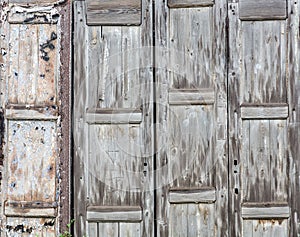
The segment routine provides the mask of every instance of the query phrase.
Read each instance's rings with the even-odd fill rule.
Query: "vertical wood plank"
[[[57,53],[59,49],[58,34],[56,25],[39,25],[38,29],[39,59],[39,69],[38,74],[36,80],[36,92],[37,96],[36,100],[36,104],[45,105],[51,105],[56,104],[57,100],[56,96],[57,92],[58,78],[58,74],[57,70],[58,64],[57,62],[58,58]]]
[[[300,143],[298,142],[300,139],[300,92],[299,69],[300,65],[299,50],[299,44],[296,35],[299,35],[300,25],[299,17],[300,11],[300,5],[298,1],[289,0],[287,9],[288,15],[287,24],[289,28],[288,41],[288,52],[287,50],[289,68],[288,87],[288,97],[290,116],[288,120],[289,125],[288,130],[289,158],[288,157],[289,167],[288,166],[290,179],[288,187],[289,191],[289,201],[291,205],[292,214],[290,220],[290,236],[299,235],[300,233],[300,183],[299,176],[300,162],[297,154],[300,154]]]
[[[253,224],[252,226],[253,228],[252,230],[253,236],[272,237],[280,236],[285,237],[289,236],[288,235],[288,231],[287,220],[252,220]]]
[[[119,225],[119,236],[129,237],[130,236],[142,236],[142,232],[141,227],[142,227],[141,223],[126,223],[120,222]]]
[[[243,139],[242,140],[241,155],[241,159],[240,164],[236,164],[235,166],[235,170],[232,172],[237,172],[238,175],[240,170],[241,176],[244,177],[251,177],[256,171],[254,166],[252,165],[250,157],[250,129],[250,125],[251,121],[247,120],[243,120],[245,121],[242,121],[242,134]],[[247,200],[248,193],[247,192],[247,188],[245,187],[249,187],[250,184],[251,186],[251,181],[247,178],[240,180],[237,177],[235,187],[236,188],[241,192],[242,197],[240,197],[244,200]],[[237,158],[235,158],[235,162],[237,163],[238,162]],[[240,188],[240,184],[241,186],[241,191]]]
[[[287,153],[288,149],[287,138],[288,131],[287,130],[287,121],[275,120],[270,122],[270,162],[271,168],[270,166],[271,184],[271,200],[280,202],[281,201],[287,201],[288,195],[288,160]]]
[[[81,151],[86,160],[85,183],[81,185],[86,187],[89,205],[127,205],[142,206],[144,215],[140,232],[142,236],[153,236],[154,209],[153,200],[153,169],[153,103],[153,98],[152,37],[152,1],[143,0],[141,5],[143,20],[141,26],[85,26],[85,20],[81,12],[76,16],[82,32],[86,45],[78,45],[77,53],[80,57],[84,56],[80,64],[75,63],[75,67],[85,67],[84,75],[79,69],[76,76],[79,84],[81,75],[84,81],[77,90],[82,92],[82,99],[77,107],[80,112],[78,119],[83,125],[85,119],[81,117],[86,109],[104,108],[111,109],[133,109],[142,108],[142,124],[138,125],[89,125],[89,129],[84,125],[77,128],[77,134],[85,134],[85,138],[78,136]]]
[[[259,22],[241,22],[241,30],[242,33],[240,37],[242,48],[238,55],[242,58],[241,69],[241,77],[242,81],[241,90],[243,94],[243,102],[254,103],[285,103],[287,100],[286,77],[286,66],[287,36],[286,23],[281,21],[263,21]]]
[[[98,223],[98,229],[99,237],[101,236],[114,237],[119,237],[119,223],[111,223],[105,222],[102,222]],[[90,235],[90,237],[95,237],[92,235]]]
[[[241,75],[240,70],[240,59],[239,52],[241,48],[239,40],[241,34],[240,27],[240,22],[238,19],[239,11],[237,3],[229,1],[228,8],[228,21],[229,30],[228,41],[230,52],[228,66],[228,101],[231,101],[228,105],[229,109],[229,129],[228,127],[229,145],[228,153],[229,159],[229,207],[230,217],[229,215],[230,225],[229,236],[241,236],[242,232],[242,222],[240,208],[241,196],[238,188],[240,184],[240,173],[233,173],[240,166],[243,161],[239,155],[239,135],[242,129],[239,124],[241,121],[239,118],[240,94],[241,94],[240,89],[242,81],[240,79]]]
[[[202,236],[203,230],[201,225],[200,224],[201,215],[199,213],[199,205],[195,204],[188,204],[187,206],[188,212],[186,217],[188,226],[187,227],[187,236],[196,236],[194,237]]]
[[[188,232],[187,228],[188,228],[187,218],[188,212],[188,204],[171,204],[170,210],[169,221],[169,237],[188,237]]]
[[[87,126],[84,120],[84,112],[87,108],[87,101],[86,101],[88,93],[86,88],[87,84],[87,60],[86,56],[87,44],[87,30],[85,20],[85,3],[82,1],[75,1],[74,3],[74,100],[73,102],[74,110],[73,118],[75,131],[80,130],[80,133],[74,133],[74,194],[75,218],[79,220],[75,222],[75,232],[83,234],[87,233],[86,220],[86,206],[81,204],[87,200],[86,187],[87,189],[88,180],[85,174],[87,170],[86,164],[87,156]]]
[[[249,146],[250,157],[249,166],[252,166],[254,172],[247,177],[249,181],[246,193],[245,201],[254,202],[266,202],[271,201],[271,196],[270,198],[271,190],[270,162],[270,122],[266,120],[254,120],[250,122],[250,148]]]
[[[200,216],[200,222],[199,224],[201,229],[201,233],[200,236],[207,237],[211,237],[215,236],[215,210],[214,205],[210,204],[199,204],[198,207],[199,211],[198,215]]]
[[[9,35],[11,47],[12,48],[9,52],[9,56],[11,60],[11,65],[9,66],[8,85],[9,90],[8,91],[9,102],[12,103],[17,103],[17,94],[18,96],[17,89],[17,84],[19,76],[19,58],[18,60],[19,54],[19,38],[20,36],[19,25],[11,25],[10,28],[10,35]]]
[[[190,187],[210,185],[217,186],[217,202],[215,208],[218,210],[215,215],[216,233],[223,236],[227,231],[227,219],[225,210],[227,205],[227,172],[226,141],[223,132],[227,133],[226,121],[223,117],[227,110],[226,79],[225,61],[215,55],[225,53],[225,35],[221,32],[225,32],[226,22],[224,21],[227,8],[226,1],[217,1],[212,7],[178,8],[169,9],[166,2],[156,1],[156,11],[155,20],[156,30],[155,34],[156,40],[155,45],[158,47],[155,52],[156,79],[157,121],[161,127],[158,131],[157,138],[158,149],[157,162],[158,169],[157,182],[160,186],[167,186],[157,190],[157,201],[158,236],[173,235],[172,226],[168,227],[169,205],[164,200],[167,195],[168,186],[173,187]],[[198,111],[201,107],[185,106],[169,106],[168,101],[168,89],[203,89],[208,88],[215,90],[215,97],[214,106],[202,106],[203,111]],[[188,130],[194,127],[193,131]],[[197,130],[201,126],[202,130]],[[159,144],[169,144],[164,146]]]
[[[243,230],[242,235],[244,237],[253,237],[253,220],[243,220],[242,232]]]
[[[88,236],[93,237],[98,237],[99,235],[102,236],[100,235],[105,233],[101,232],[103,233],[98,233],[98,223],[88,223]]]

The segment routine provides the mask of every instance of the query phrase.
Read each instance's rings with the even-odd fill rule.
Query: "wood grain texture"
[[[169,237],[185,237],[194,236],[201,237],[207,236],[211,237],[215,236],[216,232],[214,226],[214,204],[172,204],[170,207],[170,224]]]
[[[287,89],[286,85],[287,81],[287,66],[286,62],[287,58],[287,41],[288,33],[286,21],[270,21],[252,22],[240,22],[238,41],[239,42],[238,51],[236,56],[240,62],[238,68],[241,82],[240,85],[241,95],[239,99],[240,103],[287,103]]]
[[[226,118],[226,79],[225,61],[215,55],[225,53],[225,34],[227,1],[221,1],[206,1],[212,7],[199,7],[204,1],[170,1],[166,2],[157,0],[155,4],[156,8],[155,17],[155,44],[158,48],[155,53],[156,104],[157,122],[160,126],[157,135],[158,152],[156,165],[159,172],[156,181],[159,186],[157,190],[157,233],[158,237],[169,236],[227,236],[227,220],[226,215],[227,203],[226,186],[227,160],[224,156],[226,148],[226,140],[223,133],[227,133]],[[169,188],[199,188],[204,186],[216,187],[216,202],[210,207],[215,210],[208,213],[203,222],[208,225],[203,227],[199,223],[203,215],[189,218],[189,213],[190,204],[171,204],[167,201]],[[208,88],[212,91],[202,100],[198,96]],[[193,206],[190,211],[196,213],[197,206]],[[214,230],[213,223],[217,223]],[[195,92],[200,91],[199,95]]]
[[[57,145],[56,121],[8,121],[8,133],[7,137],[8,155],[7,157],[8,161],[8,188],[7,199],[13,201],[37,201],[54,202],[56,198],[56,162],[58,154],[56,147]]]
[[[51,35],[56,35],[56,25],[18,25],[12,25],[10,32],[10,37],[12,41],[14,41],[11,54],[9,54],[12,61],[10,68],[9,81],[8,88],[9,92],[8,103],[17,104],[54,105],[56,101],[57,65],[57,36],[51,39]]]
[[[287,1],[285,0],[263,0],[258,2],[255,0],[240,0],[239,2],[240,14],[239,16],[241,20],[279,20],[286,19],[287,17]]]
[[[58,0],[9,0],[9,3],[15,4],[13,3],[19,4],[24,6],[28,6],[28,4],[31,5],[36,5],[34,6],[38,5],[49,4],[59,2]]]
[[[101,237],[99,236],[115,237],[119,237],[119,223],[113,222],[102,222],[98,223],[99,230],[98,231],[99,235],[97,236]],[[90,237],[94,237],[93,232],[91,232]],[[96,224],[95,222],[94,225]]]
[[[286,219],[290,217],[290,208],[287,206],[259,207],[260,206],[246,207],[243,206],[242,209],[242,217],[245,219],[263,219],[276,218],[274,219],[282,218],[286,218]]]
[[[261,106],[254,106],[248,105],[250,106],[243,106],[242,104],[241,111],[241,118],[244,119],[287,119],[289,115],[288,106],[289,105],[283,104],[279,105],[267,106],[269,105]]]
[[[87,57],[83,56],[87,51],[87,32],[85,12],[86,14],[85,3],[82,1],[75,1],[74,4],[74,73],[74,85],[73,83],[74,91],[74,99],[73,103],[74,109],[74,129],[80,129],[80,134],[75,132],[74,133],[74,174],[73,178],[74,186],[74,216],[77,220],[74,225],[74,229],[75,233],[85,234],[88,232],[86,218],[86,206],[81,204],[87,201],[87,185],[88,181],[86,171],[87,171],[86,164],[87,163],[88,141],[82,134],[87,134],[88,130],[88,127],[84,120],[84,111],[86,111],[88,107],[87,102],[87,68],[86,69],[87,61]]]
[[[75,45],[76,53],[79,58],[75,60],[75,78],[76,96],[74,105],[76,109],[77,159],[81,164],[76,166],[75,170],[78,175],[77,182],[81,195],[76,196],[79,211],[75,215],[80,216],[84,211],[81,228],[78,224],[78,231],[82,236],[86,232],[84,224],[87,213],[82,207],[79,200],[85,199],[88,206],[141,206],[143,210],[142,222],[139,232],[135,226],[123,224],[116,229],[116,235],[121,231],[125,233],[139,233],[143,236],[153,236],[154,213],[153,194],[153,165],[153,111],[152,107],[153,85],[152,53],[151,49],[152,43],[152,2],[143,0],[142,4],[137,1],[102,1],[95,4],[103,4],[116,10],[105,15],[119,24],[112,26],[86,26],[85,14],[89,14],[89,5],[93,1],[78,3],[82,9],[77,8],[75,34],[79,43]],[[123,17],[118,17],[116,9],[131,7],[132,4],[134,12],[139,5],[138,14],[144,18],[140,26],[117,26],[126,24]],[[100,229],[107,230],[112,226],[110,223],[98,222],[99,233],[102,233]],[[111,236],[115,235],[113,230]]]
[[[119,223],[119,236],[142,236],[142,224],[140,223],[121,223],[123,222]]]
[[[172,203],[212,203],[216,201],[216,192],[214,188],[204,188],[200,189],[174,189],[170,190],[169,195],[169,202]]]
[[[229,131],[230,181],[230,188],[233,199],[230,207],[232,215],[231,220],[232,225],[231,236],[271,236],[275,235],[290,236],[296,235],[294,227],[289,229],[290,222],[284,220],[285,224],[264,220],[246,220],[241,219],[242,203],[247,202],[254,202],[262,204],[266,202],[288,202],[291,191],[289,181],[294,183],[295,181],[289,168],[289,146],[287,142],[288,136],[288,122],[291,118],[291,102],[289,89],[285,86],[290,80],[288,72],[288,63],[289,59],[287,48],[290,39],[289,20],[285,21],[275,19],[268,21],[255,21],[259,18],[248,21],[241,21],[242,4],[251,4],[255,1],[241,1],[237,3],[230,3],[228,8],[229,22],[229,96]],[[290,14],[291,7],[286,4],[295,4],[283,1],[279,3],[286,6],[280,9]],[[260,4],[256,1],[253,9],[259,8]],[[270,11],[266,10],[265,14],[272,14],[272,7]],[[290,201],[286,209],[292,210]],[[281,229],[274,231],[279,223]],[[258,210],[253,207],[253,215]],[[289,218],[294,218],[290,212]],[[260,218],[257,216],[252,218]]]
[[[88,223],[88,236],[90,237],[94,236],[96,237],[100,236],[98,234],[98,223],[97,223],[91,222],[93,223]],[[101,234],[105,234],[102,230]]]
[[[141,4],[142,0],[125,0],[121,1],[117,0],[104,0],[100,1],[90,0],[86,0],[87,14],[87,24],[90,25],[140,25],[142,16],[141,12],[142,8]]]
[[[140,124],[142,121],[143,116],[141,111],[137,109],[97,109],[95,110],[88,110],[86,115],[86,119],[87,123],[92,124]]]
[[[57,209],[53,208],[40,208],[26,207],[28,208],[13,207],[7,206],[4,211],[5,215],[9,217],[56,217],[57,215]]]
[[[22,109],[24,108],[18,109],[19,108],[7,109],[5,111],[5,118],[9,119],[10,120],[57,120],[58,118],[58,112],[56,109],[48,108],[50,107],[42,108],[30,108],[30,107],[27,109]]]
[[[87,220],[90,221],[98,222],[103,221],[109,222],[114,221],[133,222],[138,222],[142,221],[142,211],[141,207],[125,206],[91,206],[87,208]]]
[[[180,0],[168,0],[168,7],[173,8],[182,8],[197,7],[201,7],[212,6],[214,4],[214,0]]]
[[[275,237],[285,237],[289,236],[288,231],[288,220],[283,219],[277,220],[251,220],[245,219],[247,220],[243,220],[243,236],[248,237],[256,236]]]
[[[215,101],[214,89],[203,89],[201,90],[171,90],[169,93],[169,104],[172,105],[209,105],[214,103]]]
[[[299,65],[300,67],[299,59],[299,44],[297,43],[297,39],[295,35],[299,34],[300,27],[299,22],[300,5],[294,1],[288,1],[288,17],[287,22],[289,27],[288,44],[288,57],[289,69],[288,92],[289,109],[291,115],[288,121],[289,124],[288,129],[288,134],[287,143],[290,144],[288,149],[289,159],[288,158],[289,165],[288,167],[290,175],[289,174],[290,181],[288,186],[290,191],[289,197],[291,206],[291,211],[292,215],[290,220],[289,231],[290,236],[299,234],[299,229],[300,217],[298,213],[300,212],[300,186],[299,173],[300,163],[297,154],[300,154],[300,143],[298,142],[300,139],[300,98]]]

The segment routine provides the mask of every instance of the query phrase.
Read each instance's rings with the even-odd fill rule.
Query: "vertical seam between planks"
[[[152,83],[153,84],[152,89],[153,93],[152,94],[153,106],[152,110],[153,116],[153,124],[156,124],[157,120],[156,105],[157,96],[156,89],[157,89],[156,82],[156,55],[155,51],[156,41],[156,33],[155,35],[156,27],[155,28],[156,20],[156,15],[155,6],[156,8],[155,0],[152,0],[152,33],[151,31],[152,37],[152,46],[153,44],[152,53],[152,76],[153,74]],[[157,198],[157,193],[156,189],[157,185],[157,181],[156,176],[157,172],[154,172],[153,179],[153,201],[154,203],[153,208],[154,224],[153,222],[154,237],[158,236],[157,235],[157,212],[156,208],[157,208],[156,202]],[[155,128],[155,126],[153,126],[153,134],[154,138],[153,147],[153,170],[156,171],[157,169],[157,160],[158,156],[156,152],[157,148],[157,132]]]
[[[226,40],[225,47],[225,51],[226,59],[225,63],[226,79],[226,89],[227,115],[227,119],[226,123],[227,127],[227,136],[226,140],[227,146],[226,150],[227,150],[227,193],[228,197],[227,204],[228,230],[227,229],[228,234],[229,234],[231,227],[231,208],[232,202],[231,204],[230,190],[231,186],[230,177],[230,172],[229,172],[231,164],[230,159],[229,161],[230,157],[229,151],[230,153],[229,133],[230,133],[229,128],[230,124],[229,121],[230,117],[229,98],[229,62],[230,58],[229,47],[229,27],[228,6],[228,0],[227,2],[226,20],[225,35]]]
[[[74,71],[74,40],[75,18],[75,14],[74,1],[72,1],[70,6],[71,10],[70,12],[71,16],[71,44],[70,48],[71,52],[70,73],[70,79],[71,77],[70,88],[71,91],[70,96],[70,103],[71,107],[70,111],[71,115],[74,115],[74,103],[73,105],[74,99],[74,81],[75,76]],[[74,147],[74,135],[72,131],[70,133],[70,169],[69,167],[70,175],[70,198],[70,206],[71,210],[70,215],[72,221],[75,217],[75,204],[74,199],[75,201],[74,175],[74,154],[75,156]],[[76,234],[74,225],[71,225],[71,233]],[[72,116],[71,119],[72,120],[71,125],[75,126],[76,122],[75,120],[74,122],[74,116]],[[74,131],[75,127],[73,127]]]

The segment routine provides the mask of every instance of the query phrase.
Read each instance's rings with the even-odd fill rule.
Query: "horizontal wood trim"
[[[89,206],[87,209],[87,220],[90,222],[99,222],[103,221],[107,222],[111,221],[126,222],[138,222],[142,221],[143,217],[142,216],[142,208],[138,206]]]
[[[90,0],[86,0],[87,8],[87,24],[90,25],[141,25],[141,11],[142,7],[141,0],[104,0],[100,1]]]
[[[215,94],[213,89],[207,88],[209,89],[199,89],[195,90],[191,89],[183,90],[170,90],[169,93],[169,104],[172,105],[209,105],[214,104],[215,100]]]
[[[92,109],[87,111],[86,118],[86,122],[90,124],[138,124],[142,122],[142,114],[141,110],[131,109]]]
[[[169,202],[172,203],[212,203],[216,201],[216,192],[215,188],[211,187],[208,187],[204,188],[197,188],[177,189],[170,189],[169,192]]]
[[[56,217],[57,215],[57,208],[58,206],[56,202],[52,203],[38,202],[25,202],[23,201],[17,202],[13,201],[15,202],[6,202],[4,208],[4,213],[6,216],[13,217]]]
[[[246,104],[241,106],[241,118],[244,119],[284,119],[288,118],[288,105],[286,104],[256,105]]]
[[[22,107],[9,109],[5,109],[5,117],[10,120],[56,120],[58,117],[58,111],[56,106],[54,110],[51,105],[50,107],[32,107],[27,109]]]
[[[55,24],[58,22],[59,16],[58,12],[54,9],[51,7],[38,7],[28,8],[20,7],[14,6],[16,7],[12,7],[8,14],[8,22],[11,24]]]
[[[255,0],[240,0],[239,5],[239,10],[240,14],[239,16],[241,20],[275,20],[286,19],[287,17],[287,4],[286,0],[263,0],[259,1]]]
[[[290,209],[287,203],[244,203],[242,206],[242,218],[247,219],[261,219],[280,218],[289,218],[290,216]]]
[[[168,0],[168,7],[171,8],[183,8],[200,7],[213,6],[214,4],[214,0]]]

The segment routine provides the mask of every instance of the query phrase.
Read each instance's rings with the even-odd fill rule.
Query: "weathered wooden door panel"
[[[296,236],[298,221],[297,212],[298,202],[293,200],[299,193],[295,173],[298,167],[297,155],[291,153],[290,146],[299,147],[299,143],[289,139],[289,129],[297,126],[297,116],[296,108],[299,101],[295,100],[295,86],[296,78],[292,64],[298,65],[297,47],[294,43],[293,36],[298,29],[293,24],[299,25],[294,16],[294,12],[298,12],[298,5],[293,1],[279,1],[241,1],[237,3],[229,3],[229,53],[230,57],[229,70],[229,128],[230,186],[232,199],[231,208],[232,236]],[[269,11],[263,10],[268,7]]]
[[[115,1],[74,1],[74,44],[74,93],[75,189],[76,234],[92,236],[159,236],[163,237],[184,236],[295,236],[297,232],[299,200],[295,197],[299,196],[298,165],[297,157],[299,149],[299,83],[296,79],[299,72],[298,46],[296,42],[299,31],[299,4],[294,1],[277,0],[251,1],[218,1],[202,0],[134,1],[121,2]]]
[[[49,1],[46,7],[44,1],[39,3],[31,1],[11,1],[5,4],[1,0],[1,61],[1,109],[4,137],[2,143],[3,147],[4,165],[2,172],[4,181],[1,187],[1,236],[56,236],[59,231],[59,224],[58,217],[61,213],[60,203],[62,182],[59,168],[63,159],[63,152],[68,153],[68,146],[62,149],[62,133],[67,144],[68,138],[68,129],[62,130],[62,123],[67,124],[61,116],[63,112],[66,119],[69,111],[62,109],[61,104],[67,101],[69,79],[67,74],[61,77],[61,47],[62,43],[61,26],[64,22],[60,11],[64,6],[56,7]],[[63,215],[68,218],[68,206],[65,205],[66,211]],[[60,91],[63,83],[65,92]],[[66,48],[66,55],[70,51]]]
[[[156,26],[155,30],[156,40],[156,84],[157,122],[161,128],[157,133],[157,177],[156,181],[157,189],[157,209],[158,236],[227,236],[227,220],[226,216],[227,200],[226,190],[227,186],[226,129],[227,116],[226,85],[226,76],[225,59],[215,55],[225,54],[226,1],[169,1],[168,2],[156,1]]]
[[[77,211],[76,215],[83,217],[76,227],[76,233],[79,237],[85,234],[89,236],[115,236],[151,236],[153,232],[154,209],[153,204],[153,174],[149,171],[153,170],[153,131],[152,126],[153,120],[152,97],[153,93],[152,56],[152,7],[150,1],[143,1],[141,12],[143,20],[140,26],[120,26],[131,22],[132,16],[124,10],[119,12],[123,16],[111,15],[108,23],[101,17],[90,15],[89,3],[77,1],[74,4],[75,9],[75,92],[76,97],[74,116],[76,129],[75,144],[77,148],[75,156],[79,166],[76,170],[75,184],[77,199],[75,204]],[[112,8],[126,6],[123,4],[119,5],[116,1],[108,1],[100,4],[111,4]],[[130,1],[139,7],[141,6],[139,1]],[[93,26],[87,26],[88,22],[93,22]],[[85,206],[81,205],[84,200]]]

